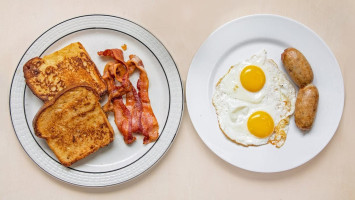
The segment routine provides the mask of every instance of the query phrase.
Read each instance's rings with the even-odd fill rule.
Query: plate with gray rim
[[[54,26],[37,38],[26,51],[19,62],[13,77],[10,90],[9,101],[10,113],[14,130],[19,141],[26,152],[38,166],[51,175],[65,182],[79,186],[100,187],[123,183],[137,177],[149,169],[162,158],[173,142],[179,128],[183,112],[183,89],[180,75],[177,67],[172,57],[161,42],[147,30],[135,23],[123,18],[107,15],[86,15],[69,19]],[[98,56],[96,52],[111,48],[120,48],[123,44],[127,45],[127,49],[124,53],[126,59],[131,54],[136,54],[143,60],[149,79],[149,94],[151,105],[159,123],[159,137],[157,141],[144,145],[141,136],[137,135],[137,140],[131,145],[126,145],[114,122],[113,115],[107,115],[115,133],[114,141],[106,147],[99,150],[69,167],[62,166],[44,140],[35,136],[32,125],[33,118],[43,104],[26,86],[22,68],[25,63],[33,57],[47,55],[68,45],[73,42],[81,42],[96,65],[102,75],[106,61]],[[132,75],[131,80],[134,85],[138,79],[139,73]],[[102,99],[101,104],[105,103],[106,99]]]

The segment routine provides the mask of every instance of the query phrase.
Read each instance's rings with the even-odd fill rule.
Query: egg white
[[[272,60],[267,58],[267,52],[264,50],[248,59],[231,67],[227,73],[218,81],[213,97],[213,104],[215,108],[220,128],[225,135],[231,140],[239,144],[246,146],[252,145],[257,146],[265,144],[269,142],[279,147],[283,145],[285,141],[288,128],[289,117],[293,114],[295,105],[296,97],[295,89],[284,73],[278,67],[276,63]],[[257,137],[250,133],[247,126],[247,122],[250,115],[257,111],[266,111],[273,119],[275,127],[275,132],[268,137],[264,138]],[[265,84],[261,90],[257,92],[250,92],[243,87],[240,81],[240,73],[247,65],[254,65],[260,67],[263,71],[265,75]]]

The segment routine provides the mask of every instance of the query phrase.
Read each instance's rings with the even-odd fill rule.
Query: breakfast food
[[[130,55],[129,60],[125,63],[122,50],[110,49],[97,53],[101,56],[109,56],[115,59],[114,63],[110,61],[105,67],[103,78],[83,46],[78,42],[69,45],[60,50],[42,58],[37,57],[30,60],[23,67],[26,83],[35,95],[44,101],[44,105],[38,112],[33,121],[33,127],[37,136],[45,139],[49,146],[63,166],[69,166],[112,142],[114,138],[114,133],[105,112],[113,111],[116,125],[124,137],[124,141],[129,144],[136,140],[132,133],[139,133],[144,136],[143,143],[147,144],[158,139],[159,125],[151,107],[148,93],[149,81],[143,63],[138,56]],[[137,85],[138,92],[130,81],[129,76],[137,69],[141,72]],[[109,93],[109,99],[102,109],[99,98],[107,92],[107,84]]]
[[[218,82],[213,97],[213,104],[215,108],[219,125],[220,128],[226,137],[236,143],[245,146],[258,146],[270,143],[279,148],[284,144],[287,135],[289,120],[294,111],[296,98],[295,95],[295,89],[273,60],[267,58],[267,54],[265,50],[254,56],[231,67],[227,73]]]
[[[286,70],[291,78],[295,83],[297,86],[301,88],[313,82],[313,72],[311,67],[309,63],[303,54],[296,49],[294,48],[288,48],[286,49],[285,49],[281,56],[281,59]]]
[[[36,115],[33,121],[33,126],[37,136],[45,139],[48,145],[63,166],[68,166],[94,152],[113,141],[113,130],[107,119],[107,115],[103,112],[98,98],[106,93],[107,87],[95,65],[81,43],[77,42],[69,45],[53,53],[42,58],[36,57],[29,60],[23,67],[24,75],[27,85],[35,95],[45,102],[45,103]]]
[[[155,141],[159,135],[159,125],[151,107],[148,91],[149,86],[149,82],[147,74],[142,61],[137,55],[130,55],[129,60],[125,62],[122,50],[118,49],[108,49],[97,53],[101,56],[108,56],[114,58],[116,62],[110,62],[106,64],[103,77],[108,86],[109,96],[108,100],[103,109],[108,112],[113,110],[115,118],[115,122],[117,126],[124,138],[125,143],[129,144],[133,143],[136,139],[133,135],[133,133],[138,133],[144,135],[143,143],[146,144]],[[129,79],[129,75],[133,73],[136,68],[141,72],[137,84],[138,93],[132,84]],[[115,85],[115,81],[119,82],[120,86]],[[124,96],[126,100],[126,104],[123,103]]]
[[[106,64],[103,77],[106,82],[108,86],[109,97],[107,102],[104,106],[104,112],[114,111],[115,123],[123,137],[126,144],[132,144],[136,139],[132,133],[132,121],[138,120],[134,116],[132,111],[126,107],[130,104],[134,104],[134,102],[141,103],[136,99],[137,95],[127,95],[126,100],[126,106],[123,101],[123,96],[127,93],[133,93],[138,94],[134,88],[129,80],[129,74],[124,61],[123,52],[118,49],[116,50],[107,50],[103,52],[99,52],[99,55],[106,56],[110,56],[115,58],[117,62],[110,62]],[[114,81],[119,81],[121,84],[121,86],[116,86]],[[140,113],[142,109],[137,106],[138,112]],[[132,120],[132,118],[135,119],[137,120]]]
[[[295,120],[297,127],[301,129],[302,130],[310,130],[314,121],[317,109],[319,96],[318,91],[318,90],[314,85],[310,84],[300,89],[297,95],[297,97],[295,109]]]
[[[99,96],[95,90],[89,86],[79,85],[67,88],[58,93],[54,98],[44,104],[35,117],[33,121],[33,127],[37,136],[45,139],[48,145],[58,159],[64,166],[68,166],[107,145],[113,141],[114,132],[99,102]]]
[[[296,126],[300,129],[304,131],[310,130],[314,121],[316,114],[318,104],[319,96],[318,89],[312,84],[313,78],[313,72],[311,66],[305,57],[301,52],[294,48],[286,48],[282,54],[281,57],[284,67],[289,74],[291,78],[300,89],[297,95],[296,105],[295,112],[295,118]]]
[[[81,84],[85,83],[92,87],[100,96],[104,95],[107,91],[106,86],[98,70],[83,46],[80,42],[75,42],[49,55],[44,56],[43,58],[36,57],[29,60],[23,67],[24,75],[27,85],[37,97],[44,101],[50,100],[59,92],[73,85]]]
[[[128,45],[124,44],[120,47],[125,51],[127,50],[127,46]]]
[[[149,81],[146,70],[145,69],[142,61],[138,56],[134,55],[129,55],[130,60],[128,61],[127,62],[129,66],[134,66],[138,69],[140,70],[140,75],[139,79],[137,83],[138,93],[138,95],[141,101],[142,106],[141,119],[141,130],[137,131],[142,133],[144,137],[144,140],[143,140],[145,144],[151,142],[155,141],[158,138],[159,134],[159,127],[158,123],[151,106],[148,92],[149,86]]]

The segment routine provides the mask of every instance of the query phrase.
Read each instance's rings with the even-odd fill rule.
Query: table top
[[[353,133],[350,118],[351,114],[354,110],[355,91],[351,87],[355,82],[351,46],[355,44],[355,22],[354,18],[355,2],[351,0],[297,1],[274,0],[270,1],[250,0],[222,1],[165,1],[161,0],[153,1],[57,1],[45,2],[34,0],[30,2],[5,0],[0,2],[0,36],[2,43],[0,57],[3,64],[0,68],[0,87],[3,94],[0,99],[0,117],[2,140],[0,140],[0,196],[5,199],[118,199],[233,199],[237,198],[264,199],[355,199],[355,193],[355,154],[352,148],[355,137]],[[30,158],[22,148],[12,128],[9,110],[9,95],[11,80],[15,69],[24,52],[39,35],[57,23],[76,16],[91,14],[107,14],[122,17],[137,23],[150,31],[162,42],[172,55],[179,69],[184,86],[192,58],[202,43],[216,28],[229,21],[246,15],[267,13],[281,15],[299,21],[313,30],[324,40],[336,56],[343,75],[345,88],[345,103],[343,115],[337,131],[331,141],[321,153],[309,162],[299,167],[285,172],[264,174],[246,171],[233,166],[216,156],[201,140],[192,125],[187,109],[185,109],[179,132],[168,152],[153,168],[136,179],[120,185],[101,188],[89,188],[74,186],[57,180],[39,168]]]

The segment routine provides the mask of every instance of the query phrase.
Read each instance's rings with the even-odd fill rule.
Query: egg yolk
[[[268,137],[273,132],[274,128],[274,122],[271,116],[267,113],[263,111],[257,111],[250,116],[248,120],[247,125],[249,132],[256,136],[256,137],[263,138]]]
[[[256,92],[262,89],[265,83],[265,75],[262,69],[258,67],[253,65],[248,65],[250,66],[246,66],[242,71],[240,75],[240,80],[243,87],[247,90],[251,92]]]

